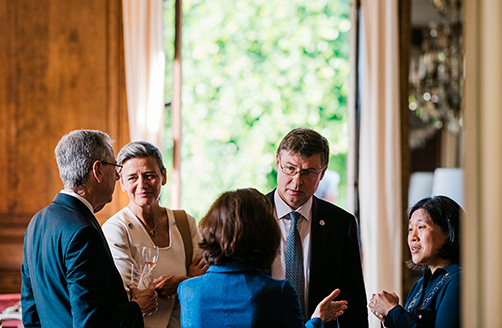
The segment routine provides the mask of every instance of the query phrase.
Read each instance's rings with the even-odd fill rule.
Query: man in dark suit
[[[327,140],[318,133],[310,129],[298,128],[288,133],[281,142],[276,153],[277,188],[267,195],[274,205],[274,214],[278,220],[282,235],[280,251],[272,266],[272,277],[279,279],[290,279],[295,287],[301,301],[306,319],[310,319],[316,305],[334,289],[338,288],[342,291],[337,299],[348,300],[348,309],[334,322],[327,324],[326,327],[354,328],[368,327],[366,296],[361,265],[356,221],[353,216],[339,207],[313,196],[328,166],[329,154],[329,146]],[[290,246],[296,238],[298,247]]]
[[[57,194],[53,202],[36,214],[32,219],[25,233],[21,296],[23,325],[29,327],[143,327],[143,316],[155,312],[157,308],[157,296],[152,286],[142,291],[131,285],[131,301],[129,301],[119,273],[116,268],[107,243],[100,226],[93,213],[98,212],[111,200],[115,184],[119,177],[110,137],[103,132],[91,130],[76,130],[64,136],[57,145],[55,152],[60,175],[64,185],[64,190]]]

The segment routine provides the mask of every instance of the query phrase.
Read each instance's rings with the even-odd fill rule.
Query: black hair
[[[447,239],[443,245],[439,250],[439,254],[441,258],[450,260],[454,263],[460,264],[460,215],[464,214],[463,209],[453,200],[445,196],[434,196],[425,198],[417,202],[410,210],[408,218],[410,219],[414,212],[420,209],[424,210],[433,223],[439,226],[443,232],[447,234]]]

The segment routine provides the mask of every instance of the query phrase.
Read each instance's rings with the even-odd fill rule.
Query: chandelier
[[[411,52],[409,78],[409,97],[408,101],[410,113],[410,145],[411,149],[423,148],[428,141],[444,129],[456,136],[460,135],[463,123],[461,114],[463,79],[463,62],[461,14],[460,0],[431,0],[431,4],[445,19],[441,22],[432,22],[426,27],[420,28],[420,44],[412,48]]]

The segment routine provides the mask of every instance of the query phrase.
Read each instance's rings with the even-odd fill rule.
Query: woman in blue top
[[[255,189],[249,188],[224,193],[215,202],[200,223],[200,229],[203,239],[201,247],[205,261],[210,267],[205,275],[187,280],[179,284],[178,291],[181,308],[181,327],[237,327],[241,328],[252,327],[260,328],[269,327],[323,327],[324,323],[336,318],[347,308],[346,301],[333,301],[340,291],[336,290],[318,305],[311,319],[305,324],[303,317],[298,296],[292,284],[287,280],[277,280],[264,273],[270,271],[271,265],[276,255],[281,238],[280,230],[272,211],[272,205],[268,198]]]
[[[386,328],[423,327],[454,328],[460,326],[460,268],[459,264],[460,252],[460,215],[463,211],[457,203],[445,196],[437,196],[423,199],[413,206],[410,212],[408,235],[408,244],[411,252],[412,262],[425,268],[423,277],[415,283],[411,290],[404,308],[398,305],[399,299],[396,294],[385,291],[373,295],[369,304],[369,308],[383,323]]]

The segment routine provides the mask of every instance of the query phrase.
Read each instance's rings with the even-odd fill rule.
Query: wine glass
[[[144,263],[149,265],[151,271],[154,268],[158,261],[159,255],[159,250],[157,246],[143,246],[142,249],[142,259]]]

